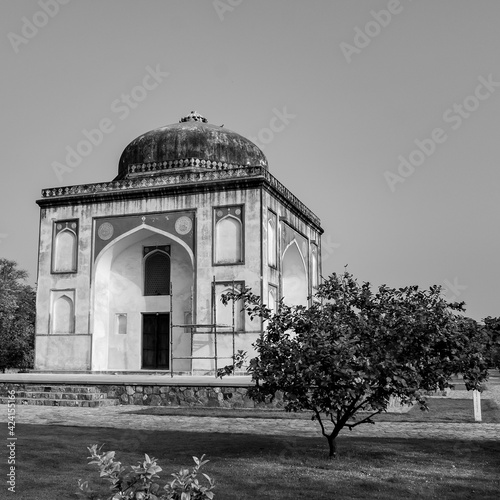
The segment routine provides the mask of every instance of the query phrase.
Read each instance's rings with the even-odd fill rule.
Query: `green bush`
[[[105,500],[211,500],[215,497],[213,491],[214,481],[207,475],[202,473],[208,482],[209,486],[203,486],[196,477],[201,467],[208,462],[203,455],[200,459],[193,457],[195,465],[192,469],[181,469],[177,474],[173,473],[173,480],[162,487],[154,480],[159,478],[158,473],[163,469],[157,465],[156,459],[145,454],[144,462],[139,461],[137,466],[125,467],[119,461],[115,461],[115,451],[101,452],[102,445],[98,450],[97,444],[87,448],[91,454],[89,464],[96,464],[99,470],[101,478],[105,479],[111,483],[110,487],[112,494]],[[92,500],[103,500],[89,485],[87,481],[79,480],[79,496]]]

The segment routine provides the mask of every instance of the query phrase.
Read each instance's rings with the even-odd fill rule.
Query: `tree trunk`
[[[336,436],[332,435],[328,436],[327,437],[327,438],[329,446],[329,459],[336,458],[336,453],[337,447],[336,440]]]

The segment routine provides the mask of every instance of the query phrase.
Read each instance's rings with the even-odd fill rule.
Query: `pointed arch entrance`
[[[111,370],[136,371],[144,369],[154,369],[165,370],[170,368],[170,346],[180,356],[190,356],[190,336],[184,336],[179,332],[170,332],[169,323],[183,323],[186,313],[193,314],[193,294],[195,277],[193,252],[180,238],[163,230],[144,224],[116,238],[100,252],[95,261],[92,276],[92,305],[91,309],[92,339],[92,370],[104,371]],[[190,370],[190,360],[178,360],[173,368],[177,371]],[[167,281],[172,282],[173,296],[165,285]],[[160,276],[155,276],[150,273],[164,273]],[[171,308],[173,316],[169,316]]]
[[[305,260],[295,239],[288,246],[283,254],[282,265],[282,274],[283,294],[284,302],[290,305],[307,305],[308,291],[308,281]]]

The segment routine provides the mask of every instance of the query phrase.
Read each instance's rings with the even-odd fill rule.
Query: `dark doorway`
[[[143,351],[142,360],[142,369],[169,369],[170,348],[169,329],[169,313],[148,313],[143,315],[143,338],[142,347]]]

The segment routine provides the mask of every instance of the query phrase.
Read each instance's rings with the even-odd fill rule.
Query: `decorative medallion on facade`
[[[194,236],[193,231],[195,214],[194,210],[179,212],[157,212],[144,215],[110,216],[96,221],[95,229],[94,248],[94,260],[98,258],[99,254],[115,240],[125,234],[129,234],[140,229],[155,230],[160,233],[174,235],[174,234],[185,243],[194,254]],[[157,247],[147,246],[150,250]]]
[[[189,233],[191,231],[192,227],[192,221],[189,217],[185,216],[181,216],[176,220],[175,225],[175,229],[177,233],[181,235],[185,235]]]
[[[179,123],[191,121],[197,121],[202,122],[207,124],[208,120],[196,111],[191,111],[187,116],[180,119]]]
[[[55,227],[56,230],[55,235],[64,230],[70,230],[77,235],[78,233],[78,225],[77,221],[72,220],[70,221],[58,221]]]
[[[101,224],[98,230],[98,235],[102,240],[106,241],[112,238],[112,237],[114,233],[114,228],[112,224],[108,222],[103,222],[105,223]]]
[[[215,220],[217,221],[228,216],[230,216],[243,222],[243,210],[241,204],[236,206],[219,207],[215,211]]]

